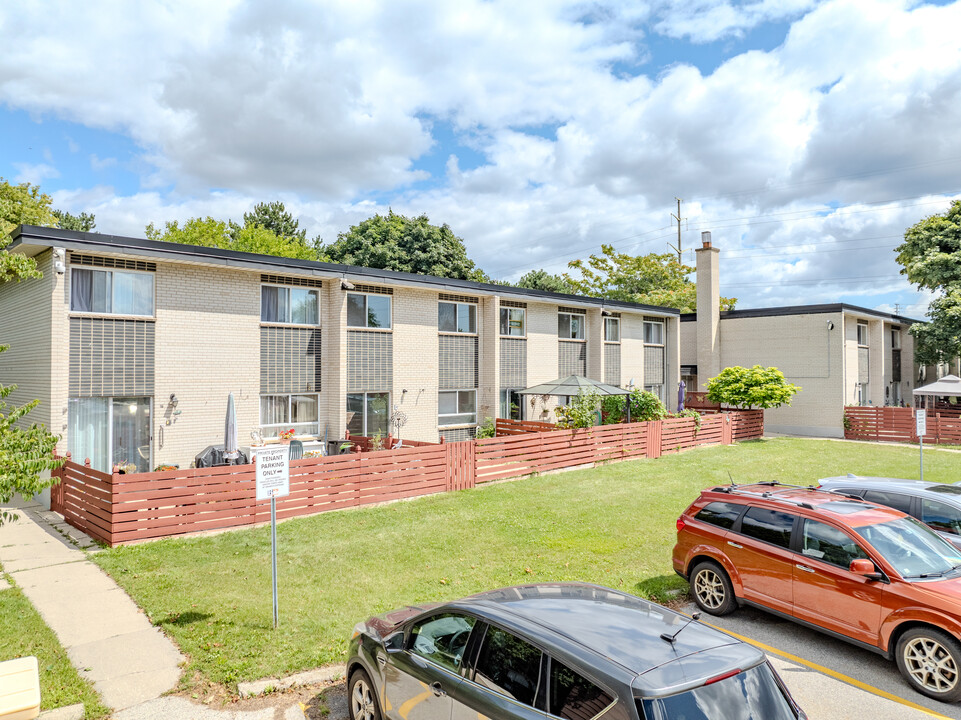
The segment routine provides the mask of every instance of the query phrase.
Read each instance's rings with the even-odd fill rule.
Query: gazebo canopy
[[[544,383],[518,391],[518,394],[570,396],[577,396],[582,389],[592,389],[599,395],[629,395],[631,391],[613,386],[581,376],[572,375],[567,377]]]
[[[935,382],[913,390],[913,395],[930,396],[961,396],[961,378],[953,375],[946,375]]]

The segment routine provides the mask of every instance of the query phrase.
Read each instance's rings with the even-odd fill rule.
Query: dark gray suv
[[[871,503],[892,507],[925,523],[957,547],[961,549],[961,485],[954,485],[895,478],[848,475],[819,479],[817,487],[842,494],[859,497]]]
[[[572,720],[665,720],[669,718],[708,720],[736,717],[746,720],[795,720],[805,717],[759,649],[669,609],[611,589],[577,582],[519,586],[486,592],[453,602],[404,608],[358,624],[351,639],[347,667],[350,718],[354,720],[412,720],[543,719],[550,716]]]

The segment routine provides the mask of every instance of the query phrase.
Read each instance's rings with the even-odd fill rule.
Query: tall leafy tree
[[[280,238],[289,239],[297,239],[304,243],[306,236],[306,230],[299,227],[299,221],[288,212],[283,202],[279,201],[257,203],[251,212],[243,214],[244,227],[251,227],[258,226],[271,231]]]
[[[0,281],[6,281],[41,277],[34,260],[18,253],[9,253],[5,248],[12,240],[11,233],[18,226],[24,224],[52,227],[58,226],[58,220],[51,207],[52,201],[49,195],[42,193],[39,187],[28,183],[12,184],[0,177]]]
[[[610,245],[602,245],[602,255],[592,255],[586,260],[571,261],[568,266],[580,273],[580,277],[576,278],[568,274],[563,276],[575,293],[618,300],[677,308],[683,312],[696,312],[696,285],[687,278],[695,268],[680,263],[672,253],[635,256],[618,252]],[[721,310],[733,309],[737,298],[720,297]]]
[[[151,223],[146,226],[145,233],[148,239],[263,254],[300,259],[313,260],[319,259],[317,249],[302,236],[279,237],[274,231],[257,224],[242,227],[233,222],[218,220],[209,216],[205,218],[193,218],[185,221],[182,226],[178,221],[168,221],[161,230]]]
[[[96,223],[94,215],[83,212],[78,215],[74,215],[68,212],[56,209],[52,211],[57,219],[58,226],[63,229],[76,231],[91,232],[95,229]]]
[[[551,274],[542,269],[530,271],[521,277],[517,283],[517,287],[539,290],[557,293],[575,293],[569,283],[561,275]]]
[[[932,365],[951,360],[961,355],[961,200],[955,200],[945,213],[932,215],[907,229],[904,242],[896,248],[898,262],[902,265],[901,273],[920,288],[931,290],[937,294],[927,312],[929,323],[912,325],[910,331],[915,338],[915,358],[918,363]]]
[[[338,263],[460,279],[483,281],[487,278],[468,257],[464,241],[453,233],[449,225],[433,226],[426,215],[410,218],[391,212],[386,216],[376,215],[339,234],[337,240],[324,248],[329,260]]]
[[[7,503],[16,492],[29,497],[54,483],[55,479],[41,480],[41,471],[58,467],[62,461],[55,459],[53,453],[58,437],[51,434],[44,426],[35,424],[26,425],[25,418],[39,403],[37,399],[20,406],[9,404],[6,399],[18,386],[0,384],[0,502]],[[29,183],[13,185],[0,178],[0,284],[43,277],[33,259],[4,249],[11,241],[10,233],[20,224],[56,226],[58,221],[51,208],[51,198]],[[0,512],[0,524],[10,519],[10,515]],[[0,344],[0,354],[10,346]]]

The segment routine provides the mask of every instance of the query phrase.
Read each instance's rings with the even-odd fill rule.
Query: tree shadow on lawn
[[[675,574],[666,574],[645,579],[635,584],[634,589],[635,594],[660,604],[675,608],[688,603],[688,582]]]
[[[190,611],[179,613],[172,613],[163,618],[161,618],[155,623],[158,625],[163,625],[167,624],[182,627],[205,620],[213,616],[209,613]]]

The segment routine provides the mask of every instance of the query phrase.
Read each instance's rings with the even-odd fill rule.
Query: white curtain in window
[[[108,473],[111,468],[109,449],[109,440],[110,430],[108,398],[71,398],[69,402],[68,424],[69,430],[68,449],[74,462],[82,464],[88,457],[93,468]]]

